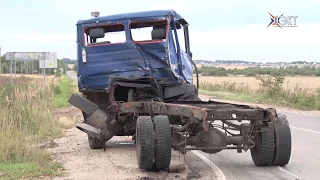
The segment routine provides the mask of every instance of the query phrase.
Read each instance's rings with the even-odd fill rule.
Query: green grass
[[[319,88],[315,90],[306,88],[296,87],[292,90],[284,89],[283,86],[284,78],[276,76],[274,77],[261,77],[257,78],[261,81],[261,85],[258,90],[252,89],[247,85],[225,82],[218,84],[214,84],[205,82],[200,84],[200,89],[199,93],[206,95],[215,96],[222,99],[240,101],[256,103],[264,103],[277,105],[294,108],[302,110],[320,110],[320,90]]]
[[[73,81],[69,76],[63,76],[61,80],[59,81],[57,86],[55,87],[54,92],[54,103],[55,107],[59,108],[71,106],[70,105],[67,101],[69,99],[70,95],[76,91],[74,82]]]
[[[0,108],[1,106],[0,116],[0,179],[19,179],[22,177],[32,177],[52,175],[58,175],[61,167],[60,163],[53,163],[49,153],[41,149],[36,144],[63,136],[63,125],[53,116],[53,112],[58,104],[61,108],[62,105],[56,103],[67,99],[75,88],[68,77],[63,77],[55,84],[55,80],[49,81],[44,86],[42,79],[35,79],[23,77],[16,78],[14,87],[10,87],[10,77],[0,77]]]
[[[0,163],[0,180],[14,180],[22,178],[22,177],[31,179],[36,177],[47,176],[57,176],[62,175],[62,168],[61,164],[54,162],[48,162],[41,164],[37,162],[23,162],[19,163],[15,162],[8,162],[4,163]]]
[[[248,95],[249,94],[238,94],[230,92],[226,92],[210,91],[200,89],[199,91],[199,95],[200,94],[212,96],[223,99],[228,100],[243,101],[247,102],[258,103],[262,102],[262,101],[261,97]]]

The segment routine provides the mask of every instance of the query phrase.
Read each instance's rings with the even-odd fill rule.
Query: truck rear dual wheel
[[[283,166],[287,165],[290,159],[291,153],[291,133],[289,123],[285,115],[280,113],[278,115],[279,122],[274,123],[274,132],[270,131],[265,131],[256,134],[255,139],[256,146],[250,150],[251,152],[251,156],[253,161],[256,166],[267,166],[271,165],[276,166]]]
[[[170,124],[168,116],[158,115],[153,118],[154,126],[154,132],[155,138],[154,140],[155,142],[154,157],[156,168],[160,170],[169,168],[171,159],[171,133]]]
[[[153,124],[152,120],[150,116],[140,116],[137,118],[136,127],[136,152],[137,162],[140,169],[142,169],[149,170],[153,168],[154,151],[153,130]]]
[[[171,159],[171,135],[169,118],[167,116],[157,115],[153,119],[149,116],[139,116],[137,120],[136,129],[136,152],[137,160],[139,168],[147,170],[156,169],[160,170],[169,168]]]

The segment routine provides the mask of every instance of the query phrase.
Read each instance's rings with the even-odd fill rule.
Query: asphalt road
[[[216,175],[212,176],[219,180],[246,180],[250,179],[259,180],[264,180],[268,179],[277,180],[279,179],[284,180],[295,180],[299,179],[315,180],[320,179],[320,116],[312,116],[304,115],[292,112],[283,112],[287,117],[291,126],[292,142],[292,152],[290,161],[288,165],[284,167],[257,167],[254,165],[250,155],[250,151],[241,153],[237,153],[236,150],[224,150],[216,154],[207,154],[200,152],[202,159],[206,160]],[[76,80],[76,75],[71,72],[67,72],[69,76]]]
[[[288,165],[284,167],[257,167],[254,165],[249,151],[241,153],[237,153],[236,150],[225,150],[215,154],[209,154],[201,153],[204,155],[217,167],[222,175],[219,179],[242,180],[252,179],[257,180],[263,180],[267,179],[278,180],[276,179],[287,180],[304,179],[313,180],[320,179],[319,173],[320,171],[320,117],[307,116],[288,112],[281,112],[287,115],[291,127],[292,141],[292,152],[290,161]]]
[[[77,75],[72,71],[66,71],[66,74],[74,80],[77,81]]]

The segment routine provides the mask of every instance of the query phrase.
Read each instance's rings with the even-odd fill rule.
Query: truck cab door
[[[174,21],[172,25],[173,25],[174,32],[173,37],[175,39],[175,43],[177,48],[177,53],[180,69],[181,74],[185,79],[188,83],[192,84],[193,82],[193,66],[191,54],[190,49],[189,40],[189,36],[187,24],[179,24],[179,21]]]
[[[180,53],[182,68],[182,72],[188,83],[192,84],[193,82],[193,70],[191,60],[192,60],[191,58],[184,50],[180,49]]]

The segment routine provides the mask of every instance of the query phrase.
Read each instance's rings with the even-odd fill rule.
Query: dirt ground
[[[170,173],[162,171],[156,172],[148,172],[139,169],[137,164],[135,150],[135,145],[131,139],[131,137],[114,137],[109,141],[107,143],[106,151],[102,150],[93,150],[89,148],[86,134],[74,127],[66,130],[66,136],[59,139],[54,139],[54,147],[46,149],[55,156],[57,161],[62,162],[64,166],[64,175],[61,177],[55,177],[56,180],[65,180],[74,179],[79,180],[110,179],[114,180],[131,179],[151,180],[152,179],[166,179],[170,180],[177,179],[191,179],[190,176],[195,175],[184,160],[184,156],[175,151],[172,151],[172,159],[170,167],[174,167],[177,165],[181,165],[186,168],[184,171],[176,173]],[[66,127],[70,126],[82,118],[80,111],[73,107],[71,107],[66,109],[60,110],[54,114],[58,117],[59,121],[64,123]],[[189,161],[195,162],[188,157]]]

